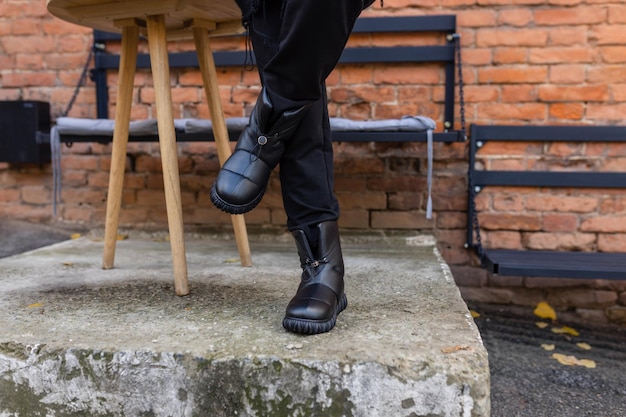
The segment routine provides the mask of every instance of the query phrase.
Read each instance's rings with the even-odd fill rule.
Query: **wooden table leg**
[[[187,267],[184,238],[182,208],[177,150],[170,85],[170,77],[165,20],[163,15],[147,16],[147,27],[150,57],[155,91],[155,97],[159,137],[163,170],[166,204],[172,254],[176,294],[181,296],[189,293],[187,274]]]
[[[112,147],[112,152],[107,201],[103,261],[103,269],[113,268],[117,238],[125,168],[134,79],[136,68],[139,28],[134,22],[129,20],[122,26],[122,36],[121,51],[117,92],[117,101],[115,115],[115,122]]]
[[[194,25],[193,30],[195,45],[204,86],[210,111],[214,135],[218,153],[218,159],[222,165],[232,153],[229,144],[229,137],[219,93],[216,70],[212,50],[209,39],[209,34],[207,29],[203,27]],[[251,256],[245,220],[243,215],[232,215],[231,217],[242,266],[252,266]]]

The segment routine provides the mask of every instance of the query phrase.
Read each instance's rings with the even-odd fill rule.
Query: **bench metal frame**
[[[445,36],[445,44],[421,46],[394,46],[350,47],[345,49],[340,59],[339,64],[406,63],[443,63],[445,76],[444,85],[445,92],[444,105],[444,127],[454,127],[456,76],[458,64],[456,54],[459,40],[456,34],[456,15],[438,15],[436,16],[414,16],[361,18],[357,20],[353,33],[416,33],[439,32]],[[108,90],[106,73],[110,70],[118,70],[120,56],[106,51],[106,42],[120,41],[120,35],[95,30],[94,35],[94,58],[95,66],[91,71],[91,79],[95,82],[97,110],[98,118],[108,118]],[[409,142],[426,141],[426,132],[413,132],[335,131],[332,139],[337,142]],[[214,56],[216,67],[242,66],[246,58],[244,50],[235,51],[215,51]],[[170,68],[198,68],[198,62],[196,52],[187,52],[169,53]],[[434,132],[433,139],[440,142],[453,142],[464,141],[466,137],[463,129],[457,130],[447,128],[442,132]],[[65,143],[94,141],[106,143],[112,141],[110,136],[84,136],[63,134],[60,140]],[[191,134],[183,133],[176,136],[178,141],[213,141],[212,134]],[[138,54],[137,68],[150,69],[150,59],[148,54]],[[132,141],[157,141],[158,135],[140,137],[134,136],[128,139]],[[230,132],[230,139],[236,141],[240,132]]]
[[[626,279],[626,253],[608,253],[486,249],[482,247],[475,203],[476,195],[486,186],[523,186],[589,188],[611,188],[626,189],[626,172],[579,172],[529,171],[493,171],[476,169],[476,154],[485,142],[492,141],[586,142],[626,142],[626,127],[614,126],[489,126],[472,124],[470,132],[469,166],[468,177],[468,198],[467,247],[475,249],[481,259],[482,265],[491,273],[507,276],[517,276],[598,279]]]

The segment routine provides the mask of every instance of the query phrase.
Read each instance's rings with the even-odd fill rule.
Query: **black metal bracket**
[[[540,171],[522,171],[482,170],[476,169],[476,155],[480,148],[488,141],[593,142],[626,142],[626,126],[495,126],[471,125],[470,137],[468,180],[468,211],[466,247],[477,251],[483,266],[492,273],[503,275],[580,278],[626,279],[626,253],[607,253],[507,250],[484,249],[480,241],[480,234],[475,203],[476,196],[486,186],[521,186],[626,189],[626,172]]]

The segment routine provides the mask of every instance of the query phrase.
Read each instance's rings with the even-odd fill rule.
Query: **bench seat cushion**
[[[427,117],[421,116],[405,116],[399,119],[360,121],[343,118],[330,118],[331,131],[411,131],[422,132],[435,129],[436,125],[435,121]],[[61,135],[95,135],[102,136],[113,135],[114,119],[92,119],[65,117],[61,117],[56,120],[56,128]],[[211,120],[199,119],[175,119],[174,123],[176,131],[183,133],[212,133],[212,127]],[[158,134],[157,119],[145,119],[131,122],[129,126],[129,136],[148,136]],[[240,117],[226,118],[226,122],[228,130],[241,131],[248,124],[248,118]]]

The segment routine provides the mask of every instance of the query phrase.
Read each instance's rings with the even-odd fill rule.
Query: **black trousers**
[[[293,138],[286,145],[286,150],[280,162],[280,178],[284,205],[288,220],[288,230],[301,229],[308,233],[309,227],[324,221],[335,220],[339,217],[339,206],[334,192],[333,169],[333,152],[327,105],[325,80],[336,65],[343,50],[356,20],[363,8],[373,1],[355,0],[238,0],[252,44],[262,85],[272,101],[276,115],[292,108],[310,105]]]

